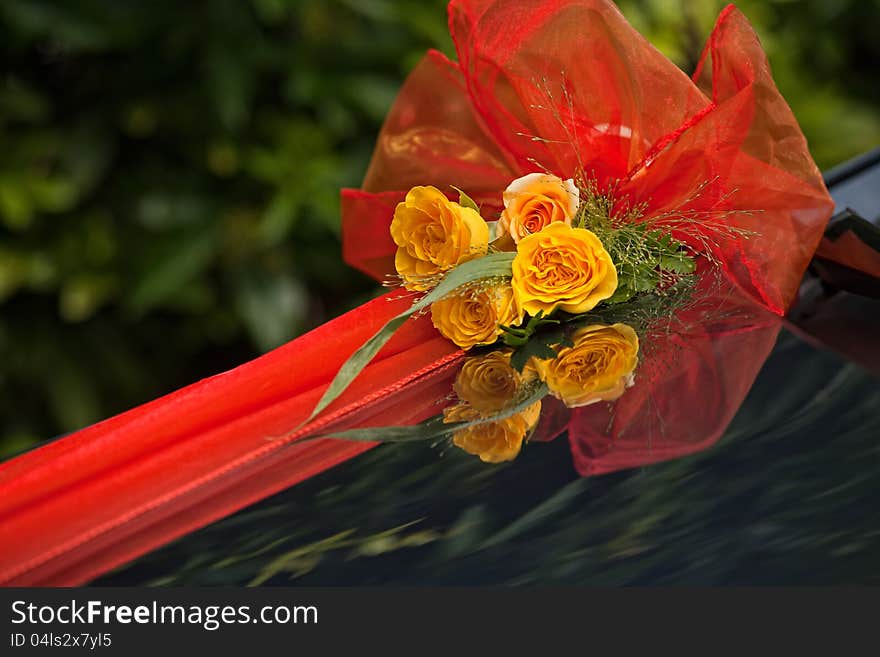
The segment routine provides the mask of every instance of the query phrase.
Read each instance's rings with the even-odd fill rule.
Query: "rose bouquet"
[[[633,382],[639,359],[639,331],[669,330],[675,310],[688,304],[697,280],[696,250],[663,230],[659,219],[640,221],[642,209],[613,198],[612,191],[599,192],[595,182],[564,180],[550,173],[530,173],[512,182],[502,194],[503,208],[497,220],[487,224],[474,200],[459,189],[457,203],[434,187],[414,186],[396,208],[389,228],[397,248],[395,256],[396,280],[407,290],[425,294],[401,315],[391,321],[349,359],[317,407],[318,413],[344,389],[405,318],[428,308],[434,328],[464,351],[482,353],[466,358],[453,384],[452,402],[440,415],[416,426],[355,430],[341,435],[352,439],[389,441],[426,439],[449,433],[454,444],[490,463],[513,459],[539,423],[543,398],[549,393],[570,409],[618,399]],[[710,237],[710,230],[701,232],[704,245]]]

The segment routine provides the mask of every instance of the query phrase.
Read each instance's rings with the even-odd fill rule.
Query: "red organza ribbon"
[[[431,51],[409,77],[384,126],[362,190],[343,193],[344,256],[349,263],[378,278],[392,271],[393,244],[387,231],[394,206],[412,185],[458,186],[467,190],[488,212],[499,209],[500,193],[514,177],[543,167],[566,177],[581,166],[603,184],[616,180],[618,193],[658,214],[680,206],[694,211],[761,210],[727,215],[738,228],[759,232],[758,239],[727,239],[716,248],[725,278],[704,300],[714,311],[679,317],[680,330],[656,342],[639,373],[639,382],[612,407],[592,406],[572,412],[548,402],[538,437],[548,439],[568,427],[576,467],[585,474],[644,464],[697,450],[715,441],[740,404],[776,337],[779,316],[791,301],[833,207],[794,118],[773,84],[766,59],[751,28],[738,11],[728,7],[718,20],[693,82],[645,41],[609,2],[597,0],[475,0],[450,3],[450,26],[458,51],[459,64]],[[61,439],[0,466],[0,584],[79,584],[169,541],[362,452],[369,444],[303,438],[333,429],[413,423],[439,412],[462,354],[438,335],[425,317],[408,323],[346,392],[317,421],[298,429],[343,361],[408,301],[381,297],[256,360]]]

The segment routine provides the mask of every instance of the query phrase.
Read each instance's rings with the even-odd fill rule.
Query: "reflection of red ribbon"
[[[391,271],[392,244],[387,230],[394,205],[413,184],[458,185],[491,210],[509,181],[542,165],[561,175],[571,176],[579,162],[603,183],[620,178],[618,192],[660,214],[694,196],[687,208],[761,209],[761,213],[731,215],[730,221],[761,233],[760,239],[729,239],[717,247],[727,281],[714,294],[715,320],[696,315],[680,333],[660,344],[639,374],[639,382],[609,411],[596,405],[571,413],[549,403],[540,434],[550,438],[568,425],[576,467],[587,474],[658,461],[702,448],[716,440],[743,398],[775,339],[779,315],[788,306],[833,207],[794,118],[775,88],[756,37],[740,13],[729,6],[718,20],[693,83],[635,32],[612,5],[602,0],[473,0],[450,4],[450,22],[460,64],[430,52],[409,78],[384,127],[362,191],[346,191],[342,197],[346,261],[378,278]],[[462,354],[437,334],[425,317],[408,323],[353,385],[315,423],[290,433],[305,418],[342,362],[388,319],[409,303],[389,296],[375,300],[254,361],[83,430],[0,466],[0,582],[11,584],[77,584],[363,451],[370,445],[327,440],[296,443],[301,437],[330,429],[410,423],[438,413]]]

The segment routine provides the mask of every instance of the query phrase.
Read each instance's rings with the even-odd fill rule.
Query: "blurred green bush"
[[[80,427],[248,359],[365,300],[375,285],[343,265],[339,251],[338,190],[361,181],[378,128],[404,77],[427,47],[451,52],[443,0],[204,0],[186,3],[158,0],[151,2],[4,0],[0,3],[0,447],[0,458],[45,439]],[[880,90],[875,79],[880,43],[870,29],[880,23],[880,2],[853,0],[747,0],[739,4],[761,33],[779,85],[801,121],[820,166],[829,166],[880,143]],[[627,0],[620,5],[632,23],[684,68],[693,66],[722,2]]]

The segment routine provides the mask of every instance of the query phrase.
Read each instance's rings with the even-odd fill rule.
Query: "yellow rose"
[[[466,359],[456,378],[453,388],[458,397],[479,412],[489,414],[497,412],[509,404],[516,396],[522,383],[522,377],[510,364],[510,353],[494,351],[487,354]]]
[[[513,460],[519,453],[526,435],[536,424],[540,415],[541,403],[540,400],[520,413],[501,420],[477,424],[455,432],[452,443],[469,453],[478,456],[483,462],[496,463]],[[460,404],[444,411],[444,421],[448,423],[474,420],[480,417],[479,412],[466,404]]]
[[[468,349],[476,345],[494,343],[502,331],[499,325],[517,325],[523,321],[523,314],[516,302],[513,290],[508,283],[498,286],[472,286],[466,287],[443,299],[432,304],[431,313],[433,323],[440,333],[460,347]]]
[[[579,191],[572,179],[564,180],[550,174],[532,173],[513,181],[502,195],[504,206],[498,225],[499,232],[507,232],[516,243],[526,236],[540,231],[553,222],[560,222],[570,225],[579,207]]]
[[[633,383],[633,373],[638,363],[639,339],[632,327],[619,323],[611,325],[592,325],[577,330],[572,337],[574,346],[560,349],[555,359],[539,360],[534,361],[540,377],[547,385],[551,393],[571,408],[583,406],[600,401],[613,401],[622,395],[625,389]]]
[[[405,200],[397,205],[390,229],[392,237],[398,248],[395,259],[395,266],[407,289],[420,291],[429,289],[436,284],[438,276],[459,264],[487,253],[489,233],[487,224],[476,211],[451,201],[434,186],[412,187],[407,194]]]
[[[601,301],[612,296],[618,286],[617,272],[610,256],[596,235],[590,231],[582,228],[573,228],[563,223],[552,223],[540,232],[527,236],[519,242],[512,266],[513,272],[512,284],[519,304],[524,311],[532,315],[542,310],[546,316],[557,309],[575,314],[589,311]]]

